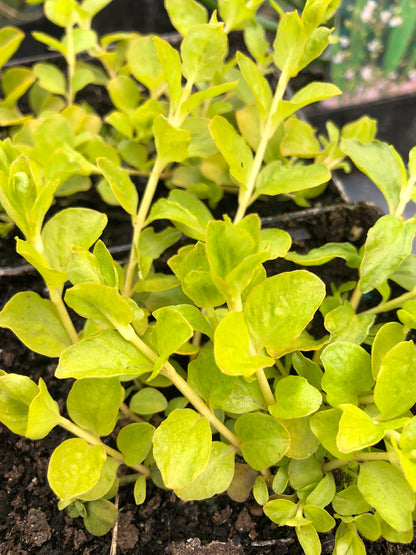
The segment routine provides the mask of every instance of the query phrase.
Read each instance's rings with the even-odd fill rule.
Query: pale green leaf
[[[253,155],[251,150],[244,139],[239,135],[235,129],[226,119],[221,116],[214,116],[209,125],[210,131],[214,141],[230,168],[230,173],[235,180],[245,187],[253,162]]]
[[[157,465],[161,473],[165,486],[172,489],[180,489],[190,484],[200,475],[209,463],[212,442],[210,426],[207,420],[191,409],[175,409],[162,423],[155,431],[153,439],[153,454]]]
[[[381,362],[374,391],[374,399],[383,419],[389,419],[394,418],[403,414],[415,404],[416,392],[416,353],[413,341],[402,341],[389,350]]]
[[[117,331],[107,330],[98,335],[89,337],[70,347],[62,353],[55,375],[59,378],[67,378],[71,377],[76,379],[97,377],[102,378],[124,376],[132,376],[136,377],[153,370],[153,363],[128,341],[122,338]]]
[[[257,345],[276,350],[282,348],[302,332],[313,316],[325,296],[325,288],[323,282],[313,274],[301,270],[279,274],[267,279],[255,287],[248,296],[244,308],[244,313],[249,330]]]
[[[234,463],[235,453],[233,448],[221,442],[213,441],[210,456],[208,463],[204,470],[189,484],[182,488],[175,489],[176,495],[183,500],[198,500],[210,498],[217,494],[224,492],[229,486],[233,478],[234,472]]]
[[[117,437],[117,446],[125,457],[125,461],[127,465],[132,466],[142,463],[151,449],[153,436],[155,428],[147,422],[129,424],[121,429]]]
[[[194,25],[206,24],[208,20],[208,16],[206,8],[202,5],[194,0],[165,0],[165,6],[172,24],[181,35],[185,36]]]
[[[290,443],[290,437],[285,427],[272,417],[268,415],[260,413],[252,413],[242,415],[236,420],[235,427],[235,433],[242,443],[242,451],[245,461],[253,468],[257,470],[262,470],[277,463],[286,453]]]
[[[61,443],[53,452],[50,460],[47,474],[49,485],[61,501],[70,500],[90,490],[99,480],[106,459],[106,455],[103,445],[90,446],[85,440],[78,438],[72,438]]]
[[[113,193],[120,204],[128,214],[135,215],[137,211],[138,199],[138,194],[135,186],[129,176],[127,171],[115,165],[113,162],[106,158],[97,158],[97,165],[110,185]]]
[[[369,231],[365,245],[364,253],[360,271],[360,279],[359,284],[360,290],[364,293],[368,292],[385,282],[398,268],[403,261],[410,255],[413,241],[416,231],[416,225],[412,223],[406,223],[400,218],[393,215],[386,215],[381,217]]]
[[[41,298],[37,293],[29,291],[18,293],[10,299],[3,309],[0,314],[0,327],[8,328],[12,330],[22,342],[32,350],[49,357],[58,357],[66,347],[68,347],[72,342],[62,322],[55,306],[50,300]]]
[[[319,408],[322,402],[322,397],[320,393],[316,388],[309,384],[305,378],[298,376],[287,376],[278,381],[275,391],[276,404],[269,407],[269,411],[275,418],[280,419],[300,418],[316,412]]]
[[[368,461],[360,465],[360,470],[357,485],[365,500],[372,505],[385,521],[396,530],[403,533],[412,527],[412,513],[415,503],[415,495],[406,480],[398,469],[389,463],[384,461]]]
[[[346,342],[337,342],[328,345],[322,353],[321,357],[325,370],[322,380],[322,388],[327,394],[327,402],[334,407],[345,403],[358,404],[358,396],[370,391],[374,383],[371,371],[371,365],[370,356],[364,348],[354,343]]]
[[[33,398],[29,406],[27,426],[25,433],[25,436],[33,440],[44,438],[55,426],[59,424],[60,418],[60,412],[57,402],[53,400],[44,381],[40,377],[39,384],[39,392],[37,396]]]
[[[388,144],[375,140],[366,145],[355,139],[343,139],[341,142],[341,148],[346,155],[349,156],[356,166],[375,183],[385,197],[391,214],[395,212],[399,202],[400,192],[404,184],[400,168]]]
[[[77,380],[73,385],[68,395],[67,402],[67,408],[69,416],[76,424],[98,436],[105,436],[111,433],[117,421],[119,408],[124,398],[124,390],[121,386],[119,380],[116,378],[101,379],[97,378],[86,378],[88,379]]]

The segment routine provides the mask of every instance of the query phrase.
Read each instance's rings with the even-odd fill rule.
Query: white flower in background
[[[380,19],[383,24],[386,24],[390,19],[392,15],[392,13],[391,12],[387,10],[383,10],[380,14]]]
[[[364,66],[360,71],[361,78],[367,81],[370,80],[373,74],[373,68],[369,66]]]
[[[347,80],[351,80],[353,79],[355,75],[354,71],[350,68],[346,70],[344,76]]]
[[[367,47],[370,53],[371,52],[379,52],[382,50],[383,46],[381,42],[377,39],[373,39],[373,40],[369,42]]]
[[[365,6],[360,16],[363,23],[369,23],[372,19],[374,11],[377,6],[377,2],[374,1],[376,0],[369,0]]]
[[[344,61],[345,57],[343,53],[342,52],[337,52],[333,58],[333,63],[338,64],[342,63]]]
[[[341,48],[347,48],[350,44],[350,40],[349,38],[345,36],[341,36],[340,39],[340,44]]]
[[[403,21],[402,17],[398,16],[394,16],[390,19],[389,24],[390,27],[395,27],[400,26],[403,22]]]

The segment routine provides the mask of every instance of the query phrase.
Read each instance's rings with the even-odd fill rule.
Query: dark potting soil
[[[276,526],[262,514],[262,510],[251,497],[244,503],[233,502],[224,494],[203,502],[182,502],[171,492],[158,489],[149,482],[146,501],[141,507],[134,504],[132,487],[121,487],[118,500],[120,515],[117,529],[102,537],[94,537],[85,530],[81,519],[72,519],[57,508],[57,500],[48,485],[46,475],[49,458],[54,448],[69,436],[64,430],[55,429],[45,439],[35,442],[15,435],[0,424],[0,554],[11,555],[37,554],[42,555],[69,554],[73,555],[108,554],[113,546],[113,553],[126,554],[216,554],[297,555],[302,553],[292,528]],[[363,204],[357,207],[345,206],[306,217],[301,225],[291,216],[280,217],[276,224],[292,233],[295,251],[302,252],[328,241],[354,241],[358,245],[362,243],[367,230],[381,214],[374,207]],[[54,373],[57,361],[31,352],[8,330],[0,330],[0,367],[6,371],[28,375],[37,382],[42,376],[64,415],[66,397],[71,386],[71,380],[55,380]],[[0,308],[17,291],[30,289],[46,294],[42,282],[36,275],[24,274],[19,276],[4,276],[0,278]],[[408,545],[393,545],[383,541],[366,544],[368,554],[416,554],[416,541]],[[327,284],[354,278],[354,269],[345,277],[345,266],[342,261],[334,261],[317,270]],[[333,551],[334,535],[321,533],[322,553],[328,555]],[[268,268],[270,273],[292,269],[293,265],[284,261]],[[107,440],[114,445],[112,437]]]

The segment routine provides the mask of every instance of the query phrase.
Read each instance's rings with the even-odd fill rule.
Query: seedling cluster
[[[320,554],[319,534],[336,528],[335,553],[365,553],[362,537],[406,543],[412,541],[416,483],[416,420],[411,411],[416,399],[416,350],[409,335],[416,326],[416,258],[411,253],[416,223],[403,217],[405,206],[416,194],[416,149],[411,150],[407,166],[392,146],[375,140],[376,123],[365,117],[340,129],[328,122],[328,137],[318,136],[296,113],[306,105],[341,93],[333,84],[312,82],[288,98],[287,84],[332,42],[330,22],[340,1],[307,0],[303,12],[280,13],[279,27],[271,45],[254,17],[262,1],[223,0],[211,15],[195,0],[165,0],[170,19],[182,37],[178,50],[161,37],[124,33],[97,37],[90,22],[110,0],[45,0],[45,15],[64,30],[62,40],[37,32],[34,36],[66,59],[66,72],[49,62],[3,70],[0,124],[10,127],[10,136],[0,143],[0,200],[8,219],[20,229],[16,251],[40,273],[50,294],[47,299],[30,290],[14,295],[0,313],[0,327],[11,329],[30,350],[57,359],[56,378],[73,380],[63,415],[42,378],[36,384],[30,376],[0,371],[0,420],[14,432],[35,441],[59,425],[75,436],[59,445],[51,455],[47,477],[62,510],[83,518],[87,529],[98,536],[107,533],[118,519],[114,500],[120,486],[133,483],[136,504],[145,502],[147,481],[172,490],[182,500],[200,500],[226,491],[242,501],[252,493],[268,517],[279,526],[292,526],[306,554]],[[348,168],[347,158],[374,181],[388,201],[389,213],[376,221],[360,250],[350,243],[329,243],[302,255],[291,250],[291,236],[281,229],[262,228],[260,216],[247,210],[260,197],[292,198],[302,207],[325,189],[335,168]],[[86,190],[96,186],[107,203],[118,204],[131,218],[132,236],[130,260],[123,269],[100,238],[107,223],[106,213],[71,206],[49,217],[49,210],[56,197]],[[332,287],[303,267],[323,265],[337,256],[356,271],[357,280]],[[105,88],[113,105],[103,118],[78,97],[91,83]],[[0,30],[0,59],[3,66],[23,38],[17,29]],[[264,264],[280,257],[298,264],[298,269],[267,277]],[[225,193],[233,197],[233,210],[218,220],[211,214]],[[244,34],[245,50],[230,56],[228,36],[236,30]],[[312,336],[309,325],[319,311],[325,325],[319,337]],[[20,113],[19,99],[27,93],[32,113]],[[363,293],[373,297],[372,308],[361,309]],[[67,307],[83,318],[83,326],[73,324]],[[171,191],[154,200],[163,179]],[[136,175],[148,181],[139,199]],[[403,295],[392,297],[392,281],[403,287]],[[160,258],[169,257],[162,273]],[[88,61],[78,56],[88,50]]]

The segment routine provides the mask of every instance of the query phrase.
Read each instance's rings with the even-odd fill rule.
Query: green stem
[[[171,380],[175,386],[189,401],[199,413],[203,416],[215,427],[217,431],[227,439],[237,450],[241,450],[241,442],[213,413],[210,409],[191,387],[186,380],[181,377],[170,363],[166,362],[161,371],[164,376]],[[136,334],[131,326],[128,326],[118,329],[122,336],[133,344],[153,363],[157,362],[158,355]]]
[[[133,225],[134,229],[129,262],[127,268],[126,277],[123,292],[124,296],[131,296],[134,286],[134,275],[138,262],[138,247],[140,235],[143,228],[154,197],[161,174],[166,164],[159,156],[157,156],[146,186],[145,192],[140,205],[137,215],[133,220]]]
[[[234,219],[235,224],[242,220],[251,201],[257,178],[262,166],[264,157],[268,144],[276,129],[276,125],[273,119],[278,107],[279,103],[283,98],[289,80],[284,71],[280,76],[273,100],[262,132],[261,139],[254,158],[252,168],[244,190],[240,196],[238,209]]]
[[[131,411],[124,401],[120,406],[120,411],[122,415],[128,418],[132,421],[138,423],[144,422],[144,420],[137,415],[132,411]]]
[[[394,215],[397,217],[400,217],[404,211],[407,205],[411,198],[411,195],[415,185],[416,181],[416,176],[409,179],[405,188],[401,190],[399,203],[396,210]]]
[[[278,369],[282,376],[285,377],[289,375],[289,373],[283,364],[280,359],[276,359],[276,361],[275,362]]]
[[[84,440],[91,445],[99,445],[103,447],[107,454],[119,461],[125,464],[125,459],[123,454],[105,444],[98,438],[93,435],[75,424],[68,419],[61,416],[58,424],[72,434]],[[141,474],[143,474],[148,477],[150,477],[150,471],[145,465],[140,464],[130,467],[132,468]]]
[[[328,472],[349,464],[353,462],[359,462],[377,460],[385,460],[390,461],[392,457],[390,453],[384,452],[375,452],[373,453],[369,453],[353,454],[351,459],[345,460],[336,459],[327,463],[323,467],[323,471]]]
[[[362,295],[361,291],[359,289],[358,285],[357,285],[354,290],[350,299],[350,303],[355,312],[356,311],[360,303]]]
[[[51,288],[48,284],[48,288],[51,301],[53,302],[58,312],[60,318],[67,332],[69,337],[73,343],[77,343],[79,340],[78,334],[69,315],[66,307],[62,299],[61,291],[52,287]]]
[[[256,371],[256,375],[259,386],[267,406],[275,405],[276,401],[271,389],[270,385],[268,381],[263,368],[261,368]]]
[[[136,481],[139,476],[140,478],[141,473],[137,473],[133,474],[123,475],[118,478],[120,485],[123,485],[135,482]]]
[[[75,72],[76,56],[74,50],[73,31],[73,27],[71,23],[66,26],[67,52],[67,56],[66,58],[68,70],[67,81],[68,85],[67,92],[67,101],[68,105],[72,105],[74,100],[73,85],[73,77]]]
[[[373,404],[374,402],[374,395],[364,395],[359,397],[358,398],[358,403],[361,404]]]
[[[359,314],[377,314],[400,308],[403,304],[403,303],[416,297],[416,287],[410,291],[396,298],[386,302],[381,303],[377,306],[367,310]]]
[[[169,116],[169,123],[175,127],[180,127],[185,119],[187,114],[182,111],[183,105],[190,96],[192,92],[193,85],[194,83],[192,79],[189,79],[182,90],[181,96],[175,111],[172,115]]]

